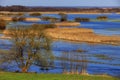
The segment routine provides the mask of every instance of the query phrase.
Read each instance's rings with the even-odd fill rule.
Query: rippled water
[[[114,75],[114,74],[119,75],[120,75],[120,56],[119,58],[120,54],[120,46],[105,45],[97,44],[97,45],[82,43],[75,43],[63,41],[56,41],[58,42],[54,42],[53,45],[53,51],[55,55],[56,53],[56,56],[60,56],[63,51],[67,51],[68,52],[80,49],[85,50],[87,51],[83,54],[86,54],[86,57],[88,61],[89,61],[91,62],[87,64],[88,66],[87,70],[88,70],[89,73],[104,73]],[[75,53],[74,51],[73,54]],[[103,56],[105,57],[100,57]]]

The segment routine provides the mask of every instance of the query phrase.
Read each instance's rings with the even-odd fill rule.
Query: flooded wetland
[[[80,42],[65,40],[59,39],[57,39],[52,41],[50,46],[51,48],[51,52],[53,53],[54,57],[54,61],[51,66],[50,66],[45,69],[44,69],[33,64],[29,69],[28,71],[30,72],[45,73],[56,73],[75,74],[95,74],[110,75],[119,77],[120,75],[120,45],[105,44],[95,43]],[[80,26],[78,26],[74,28],[84,28],[92,29],[96,35],[97,34],[109,36],[119,36],[120,38],[120,22],[117,22],[111,21],[117,19],[117,21],[120,17],[120,15],[118,14],[89,14],[91,15],[85,14],[68,14],[68,20],[73,20],[77,17],[89,18],[92,20],[89,22],[80,22]],[[10,22],[7,26],[8,29],[10,26],[19,25],[30,25],[35,23],[40,24],[48,24],[51,22],[47,21],[40,21],[42,20],[34,22],[32,21],[28,21]],[[1,37],[0,42],[0,50],[9,50],[13,44],[13,43],[6,39],[2,39]],[[109,19],[106,21],[95,21],[95,18],[98,16],[107,16]],[[11,67],[13,65],[9,65],[8,71],[16,71],[20,69],[17,66]],[[59,18],[60,16],[56,14],[45,14],[42,16],[50,16]],[[0,34],[0,36],[3,36],[5,34]],[[74,27],[69,27],[73,29]],[[63,28],[61,25],[60,28]],[[31,17],[29,16],[27,15],[27,17]]]

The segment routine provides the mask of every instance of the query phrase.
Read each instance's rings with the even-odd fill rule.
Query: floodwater
[[[68,41],[58,40],[59,41],[54,41],[51,46],[53,54],[57,57],[56,58],[54,62],[55,67],[47,71],[47,72],[54,73],[62,73],[64,68],[66,71],[70,71],[72,69],[75,71],[76,69],[80,72],[83,67],[89,74],[108,74],[114,76],[120,76],[120,46],[109,45],[101,44],[92,44],[84,43],[72,42]],[[109,35],[120,35],[120,22],[119,22],[101,21],[99,22],[81,22],[81,25],[77,27],[79,27],[79,28],[83,27],[84,28],[88,28],[93,29],[96,34]],[[91,14],[92,15],[84,14],[69,14],[68,17],[69,20],[73,20],[75,17],[79,17],[95,19],[98,15],[99,16],[103,14]],[[0,49],[8,49],[11,47],[12,43],[9,42],[9,40],[0,39]],[[45,24],[49,24],[49,22],[44,21],[40,21],[38,22],[22,22],[12,23],[8,25],[8,27],[13,25],[20,24],[29,25],[34,23]],[[119,19],[120,17],[120,15],[116,14],[104,14],[106,16],[111,19]],[[40,68],[36,66],[32,65],[29,71],[41,72],[45,72],[44,71],[40,70]],[[60,18],[58,17],[61,17],[55,14],[46,14],[42,16],[51,16]],[[78,50],[83,50],[83,52],[79,52]],[[13,68],[13,70],[16,70],[18,68]],[[72,66],[74,67],[71,68],[71,66]],[[85,62],[82,62],[83,61]],[[66,66],[68,67],[65,67]]]

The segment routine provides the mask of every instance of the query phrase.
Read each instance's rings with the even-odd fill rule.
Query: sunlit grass
[[[42,74],[28,73],[11,73],[1,72],[0,75],[0,80],[120,80],[118,79],[113,77],[107,76],[103,76],[91,75],[87,76],[79,75],[72,75],[58,74]]]

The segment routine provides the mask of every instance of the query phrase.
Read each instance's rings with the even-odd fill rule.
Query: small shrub
[[[54,22],[58,21],[58,18],[55,17],[43,16],[41,19],[45,21],[49,21]]]
[[[68,21],[67,20],[67,18],[65,17],[63,17],[59,20],[62,22]]]
[[[106,16],[99,16],[98,15],[97,20],[108,20],[108,17]]]
[[[53,28],[57,27],[53,24],[33,24],[32,27],[34,29],[43,30],[49,28]]]
[[[12,21],[14,22],[17,22],[18,20],[18,18],[16,17],[12,17]]]
[[[24,15],[24,13],[18,13],[15,15],[20,16]]]
[[[5,30],[6,26],[6,22],[4,20],[0,19],[0,30]]]
[[[76,20],[74,21],[79,22],[89,22],[91,20],[88,18],[81,18],[79,17],[74,19]]]
[[[41,16],[43,14],[39,13],[32,13],[28,15],[32,16]]]
[[[67,14],[63,13],[61,13],[57,14],[61,16],[61,17],[60,21],[63,22],[67,21]]]
[[[24,17],[13,17],[12,20],[14,22],[21,21],[25,21],[26,18]]]
[[[18,21],[25,21],[26,18],[24,17],[20,17],[19,16]]]
[[[48,20],[52,17],[47,16],[43,16],[41,19],[45,21],[50,21]]]

